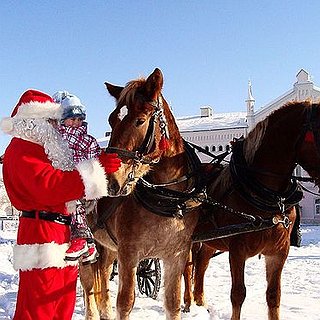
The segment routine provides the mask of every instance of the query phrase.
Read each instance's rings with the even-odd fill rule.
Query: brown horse
[[[195,259],[193,298],[197,305],[205,305],[203,285],[204,275],[211,257],[217,250],[224,251],[229,251],[229,259],[232,281],[231,295],[232,309],[232,320],[240,319],[241,307],[245,299],[246,291],[244,280],[245,263],[248,258],[257,255],[264,255],[265,259],[267,287],[266,296],[269,320],[278,320],[280,316],[281,273],[289,252],[290,240],[290,234],[295,218],[295,209],[288,209],[300,200],[301,192],[297,187],[297,183],[292,182],[292,173],[297,163],[304,168],[318,185],[320,176],[320,105],[316,104],[292,102],[286,105],[273,113],[260,123],[249,133],[247,138],[235,143],[230,164],[225,167],[217,179],[208,186],[208,205],[205,209],[208,218],[205,222],[200,221],[195,231],[194,240],[200,244],[201,240],[212,239],[203,243]],[[190,306],[192,295],[190,289],[185,294],[186,310]],[[187,289],[191,287],[192,274],[186,273]],[[249,230],[251,224],[251,230],[260,230],[255,232],[241,233],[242,230]]]
[[[117,152],[122,159],[121,169],[109,176],[109,193],[111,197],[100,199],[97,206],[99,229],[94,231],[95,239],[106,248],[102,253],[97,264],[92,269],[88,266],[81,266],[80,274],[86,297],[86,319],[112,319],[112,310],[110,301],[108,280],[111,272],[113,259],[117,258],[118,262],[119,282],[117,300],[117,319],[127,320],[132,309],[135,298],[135,278],[137,266],[140,260],[147,258],[159,258],[163,261],[165,294],[164,299],[167,319],[180,319],[181,297],[181,278],[191,246],[191,238],[199,216],[198,207],[201,202],[192,200],[192,197],[196,197],[202,192],[197,186],[197,169],[200,163],[184,142],[181,137],[170,109],[161,92],[163,84],[163,75],[158,68],[146,79],[140,79],[129,82],[124,88],[106,83],[108,91],[116,100],[117,106],[108,119],[112,129],[108,152]]]

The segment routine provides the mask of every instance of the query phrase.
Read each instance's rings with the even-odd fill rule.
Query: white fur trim
[[[13,119],[9,117],[5,117],[7,118],[3,118],[0,123],[0,127],[1,129],[4,133],[8,133],[12,132],[13,128]]]
[[[42,102],[33,101],[29,101],[31,102],[25,103],[20,105],[16,114],[14,117],[17,119],[43,118],[60,119],[63,111],[63,109],[60,104],[48,101],[41,103]]]
[[[0,127],[3,132],[9,134],[13,132],[14,126],[14,119],[61,119],[63,111],[62,105],[48,101],[43,103],[35,101],[31,101],[31,102],[20,105],[17,112],[14,117],[9,117],[3,118],[0,122]]]
[[[13,266],[15,270],[19,270],[26,271],[34,269],[43,269],[53,267],[59,268],[63,268],[70,265],[76,266],[78,263],[78,261],[64,261],[65,253],[68,248],[69,244],[67,243],[63,244],[59,244],[52,242],[50,243],[39,244],[23,245],[15,245],[13,249]]]
[[[107,189],[107,181],[105,171],[100,162],[96,159],[90,159],[92,160],[87,160],[80,162],[76,165],[76,168],[79,172],[82,178],[85,188],[85,196],[86,200],[91,200],[99,198],[103,196],[108,196]]]

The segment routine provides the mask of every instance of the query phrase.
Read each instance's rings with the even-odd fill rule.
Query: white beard
[[[67,143],[56,129],[45,119],[13,119],[13,130],[11,135],[40,145],[44,147],[45,152],[52,163],[52,167],[65,171],[71,171],[75,169],[75,166],[73,161],[72,152],[69,148]]]

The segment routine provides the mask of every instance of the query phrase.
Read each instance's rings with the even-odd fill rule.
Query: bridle
[[[300,137],[297,142],[297,146],[304,142],[306,142],[314,144],[318,157],[320,157],[320,121],[318,120],[319,116],[319,105],[313,104],[308,108],[306,110],[306,120],[303,125],[303,129],[301,133]],[[315,179],[310,177],[299,177],[293,176],[292,178],[298,181],[307,182],[311,182],[315,183]],[[314,168],[308,167],[307,169],[319,172],[320,168]],[[308,190],[303,188],[308,192],[313,193]]]
[[[148,104],[154,107],[154,110],[149,121],[149,125],[146,134],[142,143],[136,150],[132,151],[125,149],[114,147],[107,147],[106,150],[107,153],[111,153],[116,152],[120,158],[124,158],[134,160],[134,162],[145,164],[150,164],[157,161],[151,159],[148,155],[154,143],[155,135],[155,125],[158,120],[163,114],[163,101],[161,96],[158,96],[156,100],[149,101]]]
[[[166,129],[166,122],[163,110],[163,99],[161,93],[155,100],[147,101],[154,109],[154,110],[150,118],[148,127],[143,141],[137,149],[133,151],[121,148],[113,147],[107,147],[105,151],[107,153],[117,153],[121,159],[128,159],[133,160],[132,169],[129,173],[126,181],[124,185],[134,182],[136,178],[135,175],[136,168],[141,164],[145,164],[150,165],[159,162],[160,158],[156,158],[154,159],[149,156],[150,151],[154,145],[155,139],[155,126],[157,122],[159,122],[160,130]]]
[[[319,156],[320,156],[320,121],[318,121],[318,119],[319,105],[315,104],[312,104],[309,108],[305,109],[307,110],[306,121],[304,125],[304,129],[302,133],[303,138],[307,141],[308,138],[310,143],[311,142],[315,143],[316,149]]]

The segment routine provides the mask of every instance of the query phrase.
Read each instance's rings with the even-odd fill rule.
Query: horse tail
[[[302,236],[300,227],[301,215],[301,208],[299,204],[297,204],[296,206],[295,204],[296,217],[295,222],[294,222],[290,236],[290,245],[293,246],[300,247],[301,245]]]
[[[203,244],[200,242],[196,243],[195,242],[192,246],[191,252],[191,256],[192,274],[192,282],[194,279],[194,274],[196,266],[197,260],[198,262],[198,257],[201,250]]]
[[[101,303],[102,299],[102,272],[104,259],[103,259],[105,248],[101,245],[97,243],[96,244],[97,250],[99,253],[99,257],[97,260],[97,262],[92,264],[93,280],[93,291],[98,310],[100,310]]]

